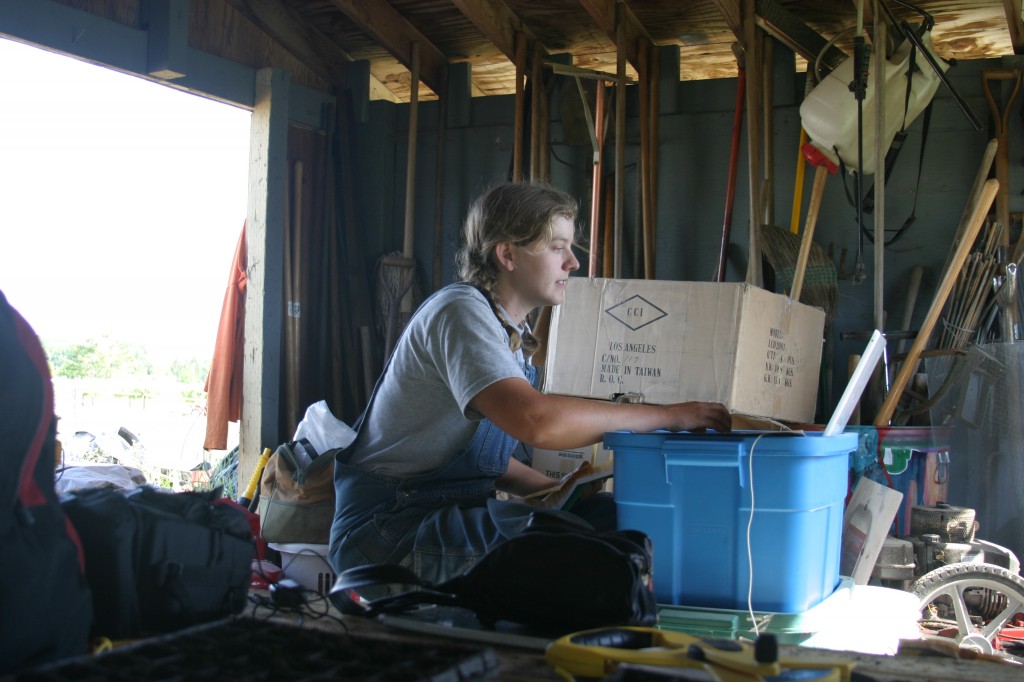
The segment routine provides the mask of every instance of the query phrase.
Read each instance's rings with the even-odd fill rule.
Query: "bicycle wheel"
[[[1001,567],[989,564],[955,563],[935,569],[921,577],[909,589],[920,600],[922,632],[927,636],[953,638],[961,648],[972,649],[981,653],[1002,656],[1017,662],[1024,662],[1024,642],[1019,638],[1024,625],[1024,579]]]

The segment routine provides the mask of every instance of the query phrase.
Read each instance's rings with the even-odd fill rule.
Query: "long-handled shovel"
[[[997,219],[1003,226],[1002,245],[1008,248],[1010,227],[1009,194],[1008,138],[1009,130],[1008,114],[1021,86],[1021,71],[1017,69],[987,69],[982,71],[982,80],[983,88],[995,126],[996,137],[998,146],[995,163],[996,167],[996,179],[1001,183],[996,200]],[[1014,86],[1006,101],[1005,108],[1001,111],[994,98],[989,85],[990,80],[1014,80]]]

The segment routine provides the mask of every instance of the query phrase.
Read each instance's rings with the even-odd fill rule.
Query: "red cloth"
[[[241,416],[245,313],[245,301],[247,257],[245,231],[245,224],[243,223],[226,288],[211,367],[206,383],[207,399],[207,424],[204,448],[208,450],[227,450],[228,421],[237,422]]]

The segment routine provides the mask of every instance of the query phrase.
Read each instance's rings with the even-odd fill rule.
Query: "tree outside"
[[[202,449],[206,426],[206,393],[204,385],[211,361],[193,357],[161,361],[151,359],[145,348],[103,337],[76,343],[49,343],[44,339],[53,378],[58,428],[64,466],[87,464],[116,464],[140,470],[149,483],[177,490],[206,488],[211,475],[227,453]]]

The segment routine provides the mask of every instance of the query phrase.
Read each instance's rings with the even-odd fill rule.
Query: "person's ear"
[[[511,242],[510,241],[500,242],[495,246],[495,258],[500,268],[505,271],[511,272],[515,267],[513,252],[513,246]]]

